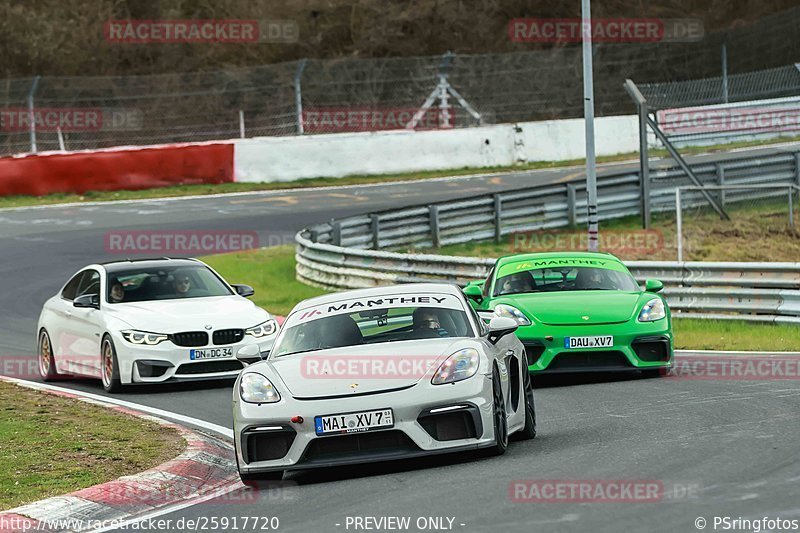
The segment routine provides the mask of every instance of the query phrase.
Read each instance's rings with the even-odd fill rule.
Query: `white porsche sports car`
[[[128,260],[87,266],[74,275],[58,293],[46,301],[38,322],[38,358],[41,377],[46,381],[66,376],[98,377],[108,392],[118,391],[122,385],[134,383],[158,383],[167,381],[235,378],[248,361],[260,361],[270,350],[277,334],[278,325],[271,315],[245,298],[253,294],[253,289],[246,285],[230,285],[211,268],[198,259],[164,259]]]
[[[267,360],[250,365],[241,373],[234,387],[234,440],[240,476],[245,483],[280,479],[285,471],[402,458],[449,452],[484,449],[491,454],[504,454],[511,433],[527,439],[536,436],[533,394],[523,346],[513,333],[518,324],[511,318],[495,317],[487,326],[478,318],[457,286],[440,283],[428,283],[355,290],[309,299],[298,304],[287,318]]]

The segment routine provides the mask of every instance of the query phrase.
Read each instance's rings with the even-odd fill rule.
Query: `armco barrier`
[[[40,195],[59,192],[81,193],[90,190],[131,190],[182,184],[220,183],[233,181],[233,145],[229,143],[208,143],[204,144],[172,145],[140,148],[111,149],[92,152],[57,153],[0,158],[0,196],[13,195]]]
[[[541,186],[422,206],[417,206],[344,218],[310,227],[297,233],[296,274],[299,281],[331,289],[361,288],[394,283],[442,280],[461,284],[486,276],[494,259],[401,253],[382,250],[392,248],[436,246],[493,238],[498,240],[511,233],[568,226],[585,223],[585,202],[582,198],[582,183],[577,181]],[[637,261],[627,263],[637,280],[656,278],[665,282],[664,292],[674,312],[705,318],[738,319],[771,322],[800,323],[800,263],[670,262]],[[754,159],[724,157],[692,167],[704,183],[715,183],[717,177],[726,184],[758,185],[763,184],[796,184],[800,175],[800,157],[797,153],[785,152]],[[598,178],[600,219],[611,219],[640,213],[641,201],[639,175],[633,172],[607,173]],[[654,211],[674,210],[674,187],[688,185],[688,179],[675,167],[666,166],[652,171],[651,204]],[[771,195],[775,192],[764,190],[727,199],[731,203]],[[702,201],[697,197],[686,201]]]

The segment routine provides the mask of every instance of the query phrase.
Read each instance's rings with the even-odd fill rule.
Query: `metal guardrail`
[[[305,229],[297,234],[296,274],[299,281],[331,289],[361,288],[385,284],[440,280],[462,284],[485,276],[495,259],[400,253],[382,250],[390,248],[437,246],[487,239],[501,240],[505,235],[520,232],[571,226],[585,223],[586,202],[579,193],[584,188],[581,182],[567,182],[480,196],[459,200],[337,219]],[[670,262],[635,261],[626,263],[639,282],[647,278],[661,279],[665,284],[664,293],[675,313],[707,318],[733,318],[771,322],[800,323],[800,263]],[[800,153],[782,153],[754,159],[723,159],[693,165],[693,170],[703,183],[734,185],[789,185],[800,183]],[[642,204],[638,172],[617,172],[598,177],[600,218],[605,220],[639,214]],[[689,185],[680,168],[668,166],[651,170],[650,198],[653,211],[674,211],[675,187]],[[750,200],[762,194],[767,198],[773,191],[766,191],[736,201]]]

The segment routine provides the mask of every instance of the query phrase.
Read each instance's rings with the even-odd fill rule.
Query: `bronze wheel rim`
[[[46,332],[41,333],[39,345],[39,367],[42,377],[48,376],[50,372],[51,360],[51,350],[49,338]]]
[[[113,351],[110,342],[106,340],[103,343],[101,365],[101,372],[103,385],[107,387],[111,384],[113,372]]]

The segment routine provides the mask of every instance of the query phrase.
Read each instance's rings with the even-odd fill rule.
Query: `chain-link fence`
[[[485,124],[580,117],[583,112],[580,45],[560,43],[549,49],[500,54],[454,55],[396,58],[305,60],[219,71],[137,76],[91,77],[52,77],[0,80],[0,155],[34,151],[91,149],[113,146],[352,131],[367,131],[412,127],[416,129],[464,127]],[[777,57],[798,57],[800,8],[765,18],[752,25],[722,33],[710,33],[700,42],[596,43],[594,49],[596,115],[632,114],[636,109],[621,87],[626,77],[645,83],[658,80],[706,77],[720,72],[720,49],[725,43],[732,70],[750,66],[754,50],[770,49],[767,64]],[[750,97],[754,94],[782,95],[795,92],[795,73],[785,69],[728,77],[728,101]],[[656,106],[713,102],[721,90],[720,81],[706,79],[675,85],[647,85]]]

